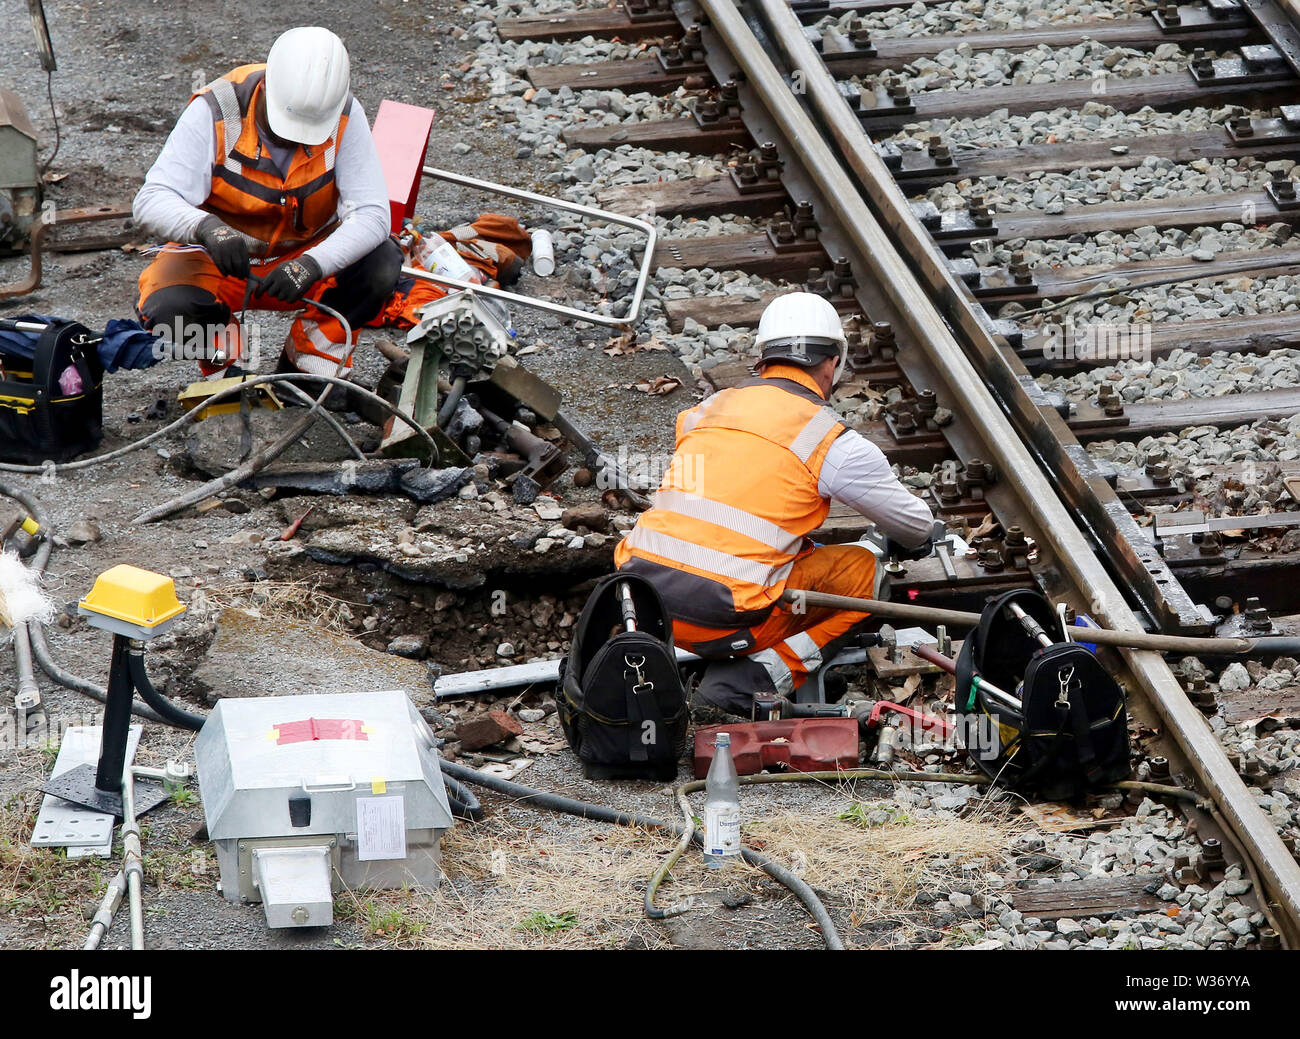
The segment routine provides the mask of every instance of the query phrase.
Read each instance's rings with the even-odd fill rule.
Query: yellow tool
[[[240,385],[246,381],[245,376],[234,376],[221,379],[192,383],[178,394],[178,400],[187,411],[201,406],[214,395]],[[268,383],[248,386],[249,403],[254,406],[280,411],[285,407]],[[239,412],[241,405],[240,398],[236,396],[204,409],[198,420],[204,420],[214,415]]]

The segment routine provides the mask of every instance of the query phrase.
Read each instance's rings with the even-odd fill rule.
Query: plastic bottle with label
[[[421,265],[431,272],[447,277],[478,284],[483,283],[483,276],[463,258],[454,246],[439,235],[433,234],[422,239],[417,250],[417,257]]]
[[[730,749],[730,736],[726,732],[717,734],[715,741],[715,752],[706,778],[704,814],[704,861],[709,868],[718,869],[729,867],[741,860],[741,819],[738,776]]]

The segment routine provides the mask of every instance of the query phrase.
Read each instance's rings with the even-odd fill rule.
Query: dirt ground
[[[487,514],[457,499],[424,508],[402,499],[265,497],[247,489],[231,493],[221,507],[135,528],[130,517],[195,485],[204,463],[232,451],[238,435],[230,422],[213,421],[117,461],[50,480],[14,477],[42,500],[60,536],[79,520],[97,524],[100,540],[55,549],[47,585],[66,613],[48,630],[52,651],[65,668],[103,683],[110,638],[71,615],[100,571],[123,561],[171,575],[190,610],[175,632],[151,646],[149,668],[161,687],[195,710],[219,696],[404,687],[441,733],[451,733],[459,706],[434,708],[434,676],[494,662],[500,642],[514,642],[517,660],[559,654],[582,598],[581,583],[608,568],[613,543],[539,556],[517,546],[553,523]],[[695,892],[703,908],[654,926],[640,915],[642,886],[672,844],[664,835],[630,833],[485,798],[491,818],[448,836],[444,862],[449,881],[436,895],[402,892],[338,898],[335,927],[322,931],[268,931],[259,908],[228,903],[216,892],[216,859],[203,837],[198,796],[187,795],[149,815],[145,826],[147,938],[157,948],[389,947],[393,946],[816,947],[821,942],[798,903],[762,874],[747,868],[720,879],[695,862],[680,866],[662,899]],[[459,38],[467,12],[446,0],[357,4],[325,0],[258,5],[192,0],[184,4],[46,4],[59,65],[53,88],[62,137],[48,192],[59,207],[129,202],[193,88],[236,65],[262,59],[273,37],[292,24],[323,24],[339,32],[351,50],[354,92],[372,116],[383,97],[435,109],[429,163],[538,190],[546,167],[513,157],[516,146],[475,91],[456,81],[473,43]],[[666,353],[606,357],[606,332],[521,311],[515,317],[524,336],[540,347],[528,364],[563,391],[565,408],[610,451],[663,452],[671,447],[672,416],[694,400],[683,368]],[[78,947],[115,860],[73,859],[27,847],[40,781],[53,762],[54,745],[41,742],[0,757],[0,947]],[[96,327],[133,314],[138,275],[148,261],[136,250],[50,255],[39,291],[0,305],[0,315],[54,314]],[[174,362],[107,378],[103,451],[116,448],[179,416],[176,392],[197,375],[190,364]],[[567,748],[538,755],[520,781],[668,818],[677,810],[666,786],[586,783]],[[857,915],[865,892],[828,869],[826,883],[833,909],[855,944],[930,944],[946,936],[914,912]],[[23,0],[0,0],[6,59],[0,78],[21,95],[49,150],[52,126]],[[755,817],[775,828],[790,813],[811,815],[857,840],[840,814],[879,791],[838,792],[799,788],[753,796]],[[448,226],[492,204],[426,186],[418,215]],[[55,724],[95,723],[96,704],[41,677],[41,690]],[[191,735],[149,724],[136,760],[150,765],[191,754]],[[418,567],[393,551],[409,526],[447,543],[447,553]],[[686,386],[668,398],[629,392],[622,385],[660,373],[682,376]],[[339,445],[320,424],[291,457],[339,457]],[[370,386],[383,368],[368,330],[358,351],[358,378]],[[410,660],[383,650],[402,634],[428,638],[426,659]],[[286,318],[265,322],[263,370],[271,370]],[[565,476],[551,490],[563,507],[596,499]],[[806,855],[798,838],[772,831],[770,846],[786,856]],[[526,735],[554,745],[559,731],[551,712]],[[312,507],[296,541],[276,542],[283,527]],[[26,259],[0,260],[0,282],[21,276]],[[126,914],[122,911],[104,945],[126,944]],[[522,289],[566,296],[564,285],[526,281]],[[539,688],[520,701],[546,710],[549,693]],[[488,608],[497,590],[511,603],[503,617]],[[259,436],[268,435],[273,417],[259,415]],[[464,156],[449,147],[462,140],[473,148]]]

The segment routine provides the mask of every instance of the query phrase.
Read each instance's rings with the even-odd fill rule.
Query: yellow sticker
[[[377,795],[386,793],[386,781],[382,778],[372,778],[371,783],[371,793]]]
[[[273,728],[267,733],[267,738],[272,741],[277,741],[280,736],[280,732],[279,728]]]

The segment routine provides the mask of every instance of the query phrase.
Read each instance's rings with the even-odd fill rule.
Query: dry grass
[[[355,608],[364,612],[369,609],[366,605],[341,599],[321,590],[319,584],[303,580],[291,581],[276,581],[242,582],[211,586],[204,591],[212,605],[219,609],[234,608],[256,617],[271,619],[283,618],[310,623],[317,629],[343,636],[351,636]]]
[[[963,865],[997,868],[1008,849],[1027,828],[1025,822],[989,805],[981,805],[962,817],[913,810],[881,800],[841,798],[810,811],[785,812],[757,817],[745,826],[746,841],[781,864],[796,870],[811,886],[829,896],[827,904],[837,918],[847,915],[848,930],[865,923],[887,919],[898,921],[901,929],[891,936],[891,941],[910,940],[917,930],[923,914],[915,900],[919,890],[949,888],[956,880],[980,893],[982,870],[962,870]]]
[[[667,945],[664,935],[644,916],[642,906],[645,884],[674,843],[669,836],[615,826],[571,828],[557,835],[519,827],[498,818],[474,825],[459,824],[443,837],[443,870],[448,878],[436,892],[395,891],[342,894],[336,900],[336,913],[361,924],[369,941],[393,946],[464,949],[550,949],[619,947],[637,935],[650,949]],[[660,905],[703,891],[706,871],[696,858],[678,867],[672,882],[663,886]]]
[[[361,924],[369,945],[460,949],[605,948],[622,946],[635,936],[649,949],[669,946],[668,933],[644,917],[642,903],[646,883],[674,843],[667,835],[619,827],[576,826],[553,832],[515,826],[497,817],[475,825],[459,824],[443,837],[443,869],[448,879],[436,893],[409,890],[342,894],[336,900],[336,914]],[[894,920],[890,941],[908,941],[921,927],[926,911],[915,905],[917,891],[960,883],[979,890],[981,870],[962,872],[962,865],[995,867],[1027,825],[987,806],[961,818],[905,810],[889,803],[855,798],[852,789],[827,787],[811,809],[764,811],[761,797],[746,798],[753,816],[745,825],[746,844],[797,872],[822,895],[848,941],[864,922]],[[705,912],[715,900],[698,896],[761,883],[779,896],[792,898],[755,868],[739,864],[727,879],[705,868],[696,848],[678,862],[656,901],[662,908],[690,898]],[[865,821],[877,807],[890,810],[888,821],[872,826]],[[693,913],[686,913],[679,925],[689,927]]]
[[[59,849],[31,848],[30,843],[32,825],[42,797],[40,791],[33,790],[13,794],[0,801],[0,916],[6,917],[23,935],[23,947],[67,947],[74,942],[78,948],[88,925],[83,911],[103,893],[105,867],[103,861],[92,857],[68,859]]]

